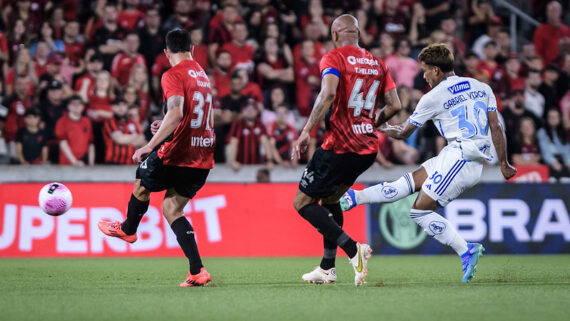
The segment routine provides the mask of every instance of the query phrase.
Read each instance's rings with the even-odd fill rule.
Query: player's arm
[[[384,101],[386,105],[380,112],[375,124],[377,128],[378,127],[386,122],[390,119],[397,113],[401,110],[401,103],[396,89],[395,88],[388,91],[384,94]]]
[[[410,122],[406,122],[400,125],[394,125],[396,126],[386,124],[378,129],[388,136],[400,140],[405,139],[411,136],[411,135],[418,127]]]
[[[507,156],[507,149],[506,138],[505,133],[501,124],[498,117],[497,111],[488,111],[488,117],[490,129],[491,131],[492,141],[496,149],[500,164],[502,175],[507,179],[511,178],[516,174],[517,170],[508,163]]]
[[[323,120],[327,112],[330,108],[334,100],[339,81],[339,76],[332,73],[328,73],[322,78],[321,85],[321,89],[317,97],[312,111],[307,122],[293,148],[292,159],[300,159],[300,153],[305,151],[307,148],[309,143],[311,130]]]

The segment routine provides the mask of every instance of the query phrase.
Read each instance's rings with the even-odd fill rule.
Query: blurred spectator
[[[29,33],[34,34],[38,31],[41,20],[39,9],[42,9],[37,3],[32,6],[30,1],[22,0],[24,1],[11,1],[4,6],[2,11],[3,21],[8,25],[13,25],[16,20],[22,20],[26,28]]]
[[[466,31],[465,33],[470,43],[474,43],[480,36],[484,35],[487,27],[487,34],[492,37],[489,31],[489,24],[501,21],[499,17],[496,16],[490,3],[488,0],[472,0],[463,2],[465,4],[470,3],[469,7],[465,8],[467,12]]]
[[[162,27],[163,33],[164,34],[171,30],[178,28],[188,30],[196,23],[190,18],[190,13],[192,9],[192,4],[190,0],[179,0],[175,1],[173,14],[166,20]]]
[[[545,126],[538,131],[538,140],[543,161],[550,167],[550,173],[551,177],[559,178],[562,177],[570,177],[570,144],[568,143],[567,136],[563,128],[559,111],[555,109],[550,109],[547,114]]]
[[[536,49],[536,53],[543,58],[545,64],[549,63],[559,55],[559,40],[566,37],[570,37],[570,29],[561,22],[562,6],[558,1],[550,1],[547,6],[546,14],[547,22],[541,25],[534,31],[533,42]]]
[[[162,53],[162,52],[165,47],[165,43],[164,34],[160,31],[161,17],[158,8],[152,6],[146,13],[144,27],[140,28],[138,32],[140,42],[139,51],[143,56],[145,60],[147,69],[151,70],[153,64],[157,56]]]
[[[4,65],[3,64],[8,62],[9,60],[10,52],[8,46],[8,41],[7,34],[0,30],[0,68]],[[3,74],[2,70],[0,69],[0,75]]]
[[[484,58],[478,63],[477,67],[486,77],[490,81],[491,79],[495,79],[500,76],[495,74],[498,70],[499,66],[495,59],[498,54],[497,44],[491,40],[484,45]]]
[[[74,95],[67,100],[67,112],[57,122],[55,130],[56,137],[59,141],[60,152],[59,153],[59,165],[71,165],[81,167],[86,165],[93,166],[95,161],[95,151],[93,133],[91,121],[88,117],[82,115],[85,107],[80,96]]]
[[[483,70],[480,66],[481,62],[478,57],[474,52],[470,51],[466,53],[464,59],[464,63],[465,71],[463,75],[465,77],[471,77],[483,82],[489,84],[490,80],[488,71]]]
[[[62,41],[64,29],[66,24],[66,19],[70,21],[76,19],[76,15],[73,11],[77,12],[77,7],[65,7],[68,12],[68,17],[66,18],[63,7],[57,5],[54,7],[50,8],[51,12],[46,12],[46,14],[49,14],[49,22],[53,28],[54,32],[53,37],[57,39],[61,39]],[[66,2],[78,3],[74,0],[73,0],[67,0]]]
[[[499,64],[503,64],[508,58],[509,54],[511,51],[511,42],[509,29],[505,28],[501,28],[497,34],[496,39],[497,46],[498,52],[496,59]]]
[[[223,21],[216,25],[211,26],[208,38],[208,50],[210,62],[215,66],[217,60],[216,58],[216,54],[219,48],[221,48],[224,44],[232,41],[232,31],[234,24],[237,20],[238,16],[237,8],[234,5],[228,4],[223,7]]]
[[[81,95],[84,102],[88,102],[87,94],[93,91],[95,87],[96,82],[96,78],[98,74],[103,68],[103,57],[98,53],[92,50],[91,50],[86,53],[85,57],[86,67],[86,72],[76,80],[74,88],[75,92]],[[85,93],[81,93],[83,86],[86,86]]]
[[[405,85],[409,87],[413,87],[415,77],[418,73],[420,71],[418,62],[414,59],[409,57],[411,49],[411,42],[406,38],[402,38],[397,41],[396,48],[396,54],[386,57],[384,61],[394,80],[397,85]]]
[[[233,27],[232,34],[233,40],[224,44],[221,48],[221,50],[229,52],[231,56],[232,63],[230,67],[232,70],[235,68],[245,69],[249,72],[253,72],[254,66],[253,60],[254,56],[254,49],[251,45],[246,42],[248,35],[247,25],[243,22],[236,22]]]
[[[80,91],[80,95],[83,100],[87,102],[87,110],[86,115],[92,120],[93,124],[94,142],[95,147],[96,163],[104,163],[105,145],[103,135],[103,126],[105,121],[113,116],[111,104],[115,98],[115,94],[111,82],[111,77],[109,71],[100,71],[96,76],[92,90],[87,89],[91,87],[85,82]]]
[[[113,116],[105,121],[103,132],[106,150],[105,157],[106,164],[133,164],[132,157],[136,148],[143,146],[146,142],[139,125],[128,118],[128,107],[126,101],[122,99],[117,99],[112,103]]]
[[[502,18],[495,16],[488,18],[487,23],[487,32],[476,38],[472,46],[471,50],[478,54],[480,59],[485,59],[484,47],[488,44],[489,41],[495,41],[496,45],[497,36],[502,26]]]
[[[466,51],[466,47],[464,42],[460,39],[456,37],[456,31],[457,25],[453,17],[450,15],[443,18],[440,23],[440,28],[445,34],[448,38],[448,41],[452,43],[452,47],[454,55],[456,60],[459,59],[461,60]]]
[[[265,158],[271,150],[265,128],[262,124],[258,116],[258,111],[253,103],[249,103],[241,112],[241,117],[233,122],[229,134],[228,162],[231,167],[236,171],[240,169],[242,165],[255,164],[261,164],[266,162],[268,169],[273,169],[273,160]]]
[[[203,43],[203,30],[200,26],[196,26],[191,29],[190,34],[192,46],[192,53],[193,59],[197,61],[204,70],[208,70],[209,66],[207,45]]]
[[[253,99],[259,104],[263,105],[263,95],[260,88],[258,84],[249,80],[249,73],[245,70],[241,69],[237,69],[233,72],[240,76],[244,85],[241,93],[245,96]]]
[[[116,5],[112,2],[106,2],[103,8],[102,25],[96,29],[93,38],[93,42],[97,47],[99,52],[103,55],[104,61],[104,69],[110,70],[111,64],[115,55],[123,49],[122,41],[125,37],[126,31],[117,24],[117,17],[118,11]]]
[[[505,129],[507,141],[507,147],[514,143],[514,139],[518,130],[518,125],[521,119],[525,117],[531,118],[535,124],[535,128],[538,128],[541,122],[534,114],[524,108],[525,104],[525,100],[524,89],[520,88],[516,88],[513,93],[513,95],[501,112],[505,123]]]
[[[377,2],[384,2],[384,5],[376,5],[374,8],[374,13],[379,19],[379,24],[378,24],[380,32],[386,32],[390,34],[395,37],[399,37],[406,34],[406,27],[409,24],[408,19],[406,12],[402,11],[399,6],[400,6],[401,0],[386,0]]]
[[[506,62],[504,70],[499,80],[498,87],[496,88],[503,103],[507,103],[509,98],[513,96],[513,90],[524,89],[525,83],[525,79],[521,77],[519,73],[521,64],[520,63],[517,53],[510,53]]]
[[[290,116],[290,112],[286,104],[281,104],[276,110],[276,115],[275,120],[272,124],[269,133],[270,138],[269,143],[271,147],[272,154],[272,158],[276,164],[281,165],[287,168],[293,168],[297,167],[298,163],[296,159],[291,161],[292,146],[297,138],[297,132],[294,126],[287,123]]]
[[[558,91],[557,82],[559,78],[560,68],[553,64],[548,64],[545,69],[543,73],[542,82],[540,86],[538,91],[542,94],[545,100],[545,107],[548,109],[556,107],[561,95]]]
[[[14,141],[18,129],[25,126],[25,112],[32,107],[33,103],[31,98],[29,95],[29,89],[30,77],[24,74],[20,74],[16,77],[13,95],[7,96],[1,104],[6,108],[7,112],[3,135],[6,143]]]
[[[541,93],[537,92],[542,80],[540,71],[532,69],[527,71],[527,77],[525,81],[525,109],[531,112],[538,118],[543,118],[545,109],[545,100]]]
[[[26,110],[24,117],[25,125],[18,130],[16,137],[16,146],[15,144],[16,155],[20,164],[26,165],[31,164],[46,164],[48,157],[48,149],[45,136],[44,131],[39,128],[41,112],[35,108],[30,108]]]
[[[150,110],[150,106],[151,98],[149,88],[149,79],[147,71],[144,65],[137,64],[133,66],[125,92],[129,90],[138,98],[139,104],[139,115],[141,120],[145,120],[149,116]]]
[[[28,75],[31,81],[28,83],[29,87],[29,94],[33,96],[34,88],[34,83],[38,83],[38,77],[36,71],[35,65],[30,56],[29,51],[26,47],[22,46],[17,50],[15,61],[13,67],[8,72],[5,79],[6,95],[10,95],[13,93],[14,87],[13,89],[15,79],[17,75]]]
[[[415,2],[412,6],[412,13],[409,30],[408,37],[412,45],[413,57],[416,58],[422,48],[430,43],[430,31],[427,24],[425,10],[421,2]]]
[[[84,44],[79,35],[80,30],[80,26],[79,21],[75,20],[66,22],[64,30],[63,39],[66,54],[73,66],[79,66],[83,57],[85,48],[84,49]]]
[[[18,51],[26,44],[28,44],[28,39],[30,36],[26,31],[26,27],[22,19],[17,19],[11,26],[11,30],[8,35],[8,41],[9,61],[9,65],[12,65],[16,59]]]
[[[295,61],[295,74],[296,88],[297,108],[301,116],[308,117],[311,111],[319,91],[321,79],[320,78],[319,61],[314,58],[314,43],[309,40],[302,41],[301,58]]]
[[[368,21],[368,14],[364,9],[360,9],[356,11],[355,16],[357,19],[360,32],[360,42],[364,45],[362,46],[368,47],[375,39],[378,34],[378,30],[377,25],[374,21]]]
[[[111,70],[111,74],[118,82],[119,88],[124,88],[127,84],[133,67],[138,64],[146,67],[146,63],[144,57],[138,53],[140,42],[139,37],[137,33],[132,32],[127,34],[123,43],[123,51],[114,57]]]
[[[271,128],[272,124],[276,119],[276,113],[278,108],[284,104],[286,104],[286,98],[284,90],[280,87],[274,87],[270,92],[267,106],[262,110],[260,118],[267,131],[269,132]],[[294,126],[295,120],[293,114],[289,112],[287,119],[288,124]]]
[[[421,0],[420,2],[422,3],[426,11],[426,15],[429,29],[433,30],[437,29],[442,18],[449,14],[449,12],[453,12],[453,0]]]
[[[58,39],[54,39],[53,35],[54,31],[52,27],[49,22],[45,21],[41,25],[40,35],[38,40],[44,41],[48,46],[50,54],[54,52],[61,52],[65,51],[65,47],[63,41]],[[37,43],[37,41],[31,45],[30,49],[30,53],[33,57],[35,54]]]
[[[294,74],[292,68],[285,58],[283,54],[279,52],[279,48],[277,45],[277,40],[274,38],[267,38],[264,43],[262,54],[257,63],[257,68],[258,76],[264,96],[267,97],[271,88],[278,86],[284,87],[289,83],[293,82],[294,78]]]
[[[45,124],[44,128],[48,139],[48,144],[55,136],[55,127],[57,122],[62,116],[65,108],[63,100],[63,84],[56,80],[52,80],[47,86],[44,93],[37,106],[42,113],[42,120]],[[50,159],[53,163],[57,162],[57,152],[50,154]]]
[[[300,25],[303,30],[307,25],[311,24],[316,27],[316,34],[320,37],[327,37],[329,30],[328,28],[331,22],[329,17],[324,15],[324,12],[321,0],[310,0],[308,6],[308,13],[302,16],[300,20]]]
[[[218,51],[216,63],[212,74],[213,74],[214,83],[213,85],[216,90],[215,96],[219,97],[224,97],[230,93],[230,83],[231,71],[232,57],[230,53],[226,51]]]
[[[127,31],[131,31],[137,29],[143,28],[145,23],[145,14],[137,9],[140,3],[140,0],[125,0],[124,2],[125,8],[117,16],[117,22],[119,26]]]
[[[151,84],[152,92],[152,96],[154,100],[158,105],[162,104],[162,99],[163,99],[161,86],[160,82],[162,74],[171,67],[170,63],[166,57],[165,53],[160,53],[156,58],[153,65],[151,70],[152,74],[152,80]],[[214,92],[215,88],[213,86],[212,91]],[[212,81],[212,85],[216,85],[213,83]]]
[[[141,112],[141,105],[140,98],[137,92],[137,88],[132,85],[127,85],[123,92],[123,96],[122,96],[126,103],[128,108],[129,119],[133,120],[137,120],[137,124],[141,125],[140,118],[141,120],[140,110]],[[139,113],[136,117],[132,117],[135,111]]]
[[[233,73],[230,84],[231,92],[225,96],[221,99],[221,115],[219,121],[215,123],[215,129],[216,137],[219,138],[215,148],[215,158],[216,162],[225,162],[226,159],[225,154],[225,145],[222,141],[228,136],[232,124],[238,117],[241,112],[248,103],[248,97],[242,94],[243,86],[243,80],[237,73]]]
[[[393,54],[394,54],[395,48],[394,43],[394,39],[392,35],[386,32],[381,32],[380,37],[380,39],[381,59],[385,59]],[[430,40],[431,42],[431,37]]]
[[[562,121],[564,128],[568,133],[568,137],[570,138],[570,91],[569,89],[560,101],[560,110],[562,114]]]
[[[513,141],[513,145],[509,146],[509,154],[511,154],[511,160],[513,165],[539,165],[541,160],[539,146],[536,133],[535,122],[530,118],[524,117],[520,119],[516,136]]]

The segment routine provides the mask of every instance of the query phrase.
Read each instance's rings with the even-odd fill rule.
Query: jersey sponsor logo
[[[207,148],[208,147],[212,147],[214,143],[214,139],[212,138],[204,137],[198,136],[200,137],[192,136],[191,139],[191,146],[194,147],[203,147]]]
[[[467,81],[463,81],[447,88],[450,93],[452,94],[456,94],[461,92],[466,91],[471,89],[470,83]]]
[[[352,129],[355,134],[370,134],[374,132],[374,127],[369,123],[361,123],[359,124],[354,124],[352,125]]]
[[[204,71],[200,70],[198,71],[190,69],[189,71],[188,69],[188,74],[193,78],[201,77],[204,78],[208,79],[208,78],[207,74]]]
[[[366,57],[357,58],[353,56],[349,56],[348,55],[347,60],[351,65],[360,64],[366,64],[371,66],[375,66],[379,65],[377,60],[365,58]]]

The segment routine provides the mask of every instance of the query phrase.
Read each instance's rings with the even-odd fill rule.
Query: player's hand
[[[156,133],[160,127],[162,122],[162,120],[156,120],[152,122],[150,130],[153,135],[156,134]]]
[[[240,167],[241,169],[241,164],[239,162],[235,161],[230,165],[232,165],[232,169],[235,171],[239,171]]]
[[[151,146],[145,145],[144,146],[136,150],[132,158],[135,164],[137,164],[141,163],[143,159],[147,157],[152,151],[152,148],[149,147]]]
[[[517,173],[517,169],[515,168],[511,165],[507,163],[503,164],[505,165],[501,165],[501,171],[505,179],[507,179],[507,180],[511,178]]]
[[[303,131],[302,131],[298,139],[294,144],[291,157],[292,160],[296,160],[300,159],[300,155],[306,151],[308,147],[310,140],[310,136],[307,132]]]

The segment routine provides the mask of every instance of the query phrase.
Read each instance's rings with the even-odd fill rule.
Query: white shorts
[[[429,196],[437,202],[439,206],[443,207],[456,198],[466,189],[476,185],[480,179],[483,166],[482,160],[466,160],[464,159],[459,145],[452,144],[445,147],[437,156],[426,161],[422,165],[427,173],[428,177],[424,182],[421,189]]]

